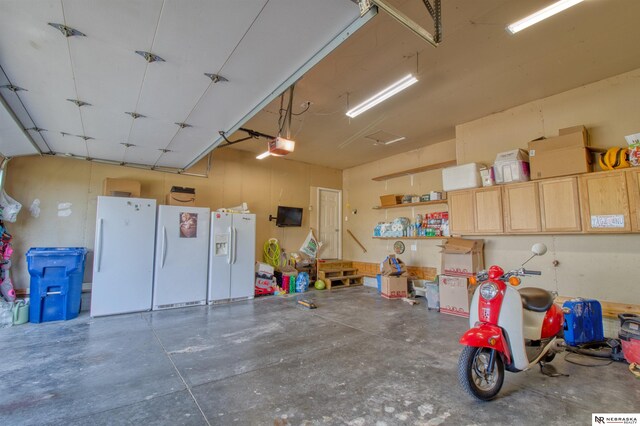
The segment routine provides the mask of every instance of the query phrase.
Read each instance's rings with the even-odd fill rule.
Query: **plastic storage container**
[[[72,319],[78,316],[80,305],[86,253],[86,249],[81,247],[70,247],[66,248],[31,248],[26,254],[29,272],[31,277],[30,284],[30,309],[29,314],[30,322],[35,323]]]
[[[480,169],[480,165],[476,163],[471,163],[463,165],[446,168],[442,169],[443,189],[445,191],[452,191],[471,188],[477,188],[481,186]]]
[[[592,299],[575,299],[564,302],[563,308],[567,308],[569,312],[564,314],[565,323],[564,328],[564,336],[566,343],[572,346],[577,346],[585,343],[594,342],[599,342],[604,340],[602,313],[601,305],[599,301]]]
[[[621,328],[619,332],[619,337],[621,341],[623,354],[626,360],[630,363],[635,363],[640,364],[640,315],[634,314],[618,314],[621,324]]]

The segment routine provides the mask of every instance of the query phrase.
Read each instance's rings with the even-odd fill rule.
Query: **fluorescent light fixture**
[[[514,34],[539,22],[565,10],[583,1],[584,0],[561,0],[524,18],[512,24],[508,25],[507,29],[510,33]]]
[[[381,145],[388,145],[407,139],[405,138],[407,137],[401,136],[388,141],[376,143],[376,144]]]
[[[257,157],[255,158],[260,160],[265,158],[271,155],[272,154],[268,151],[265,152],[257,156]]]
[[[410,86],[418,81],[411,73],[405,77],[389,86],[365,101],[348,111],[346,115],[353,118],[373,107]]]

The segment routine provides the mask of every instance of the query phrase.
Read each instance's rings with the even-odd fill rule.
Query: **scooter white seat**
[[[523,308],[535,312],[546,312],[550,308],[553,303],[553,297],[548,291],[538,288],[528,287],[530,288],[523,288],[518,290],[521,296]]]

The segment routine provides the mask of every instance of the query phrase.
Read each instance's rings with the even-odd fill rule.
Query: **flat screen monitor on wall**
[[[282,206],[278,206],[277,216],[276,221],[276,226],[281,227],[300,227],[302,223],[302,208],[290,207]]]

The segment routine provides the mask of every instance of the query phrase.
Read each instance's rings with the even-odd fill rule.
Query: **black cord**
[[[613,359],[603,363],[604,358],[598,358],[599,363],[582,363],[575,360],[570,359],[570,357],[574,358],[583,359],[592,359],[594,358],[589,356],[581,353],[573,352],[569,352],[564,356],[565,361],[570,363],[576,365],[587,367],[600,367],[609,365],[613,363]]]

